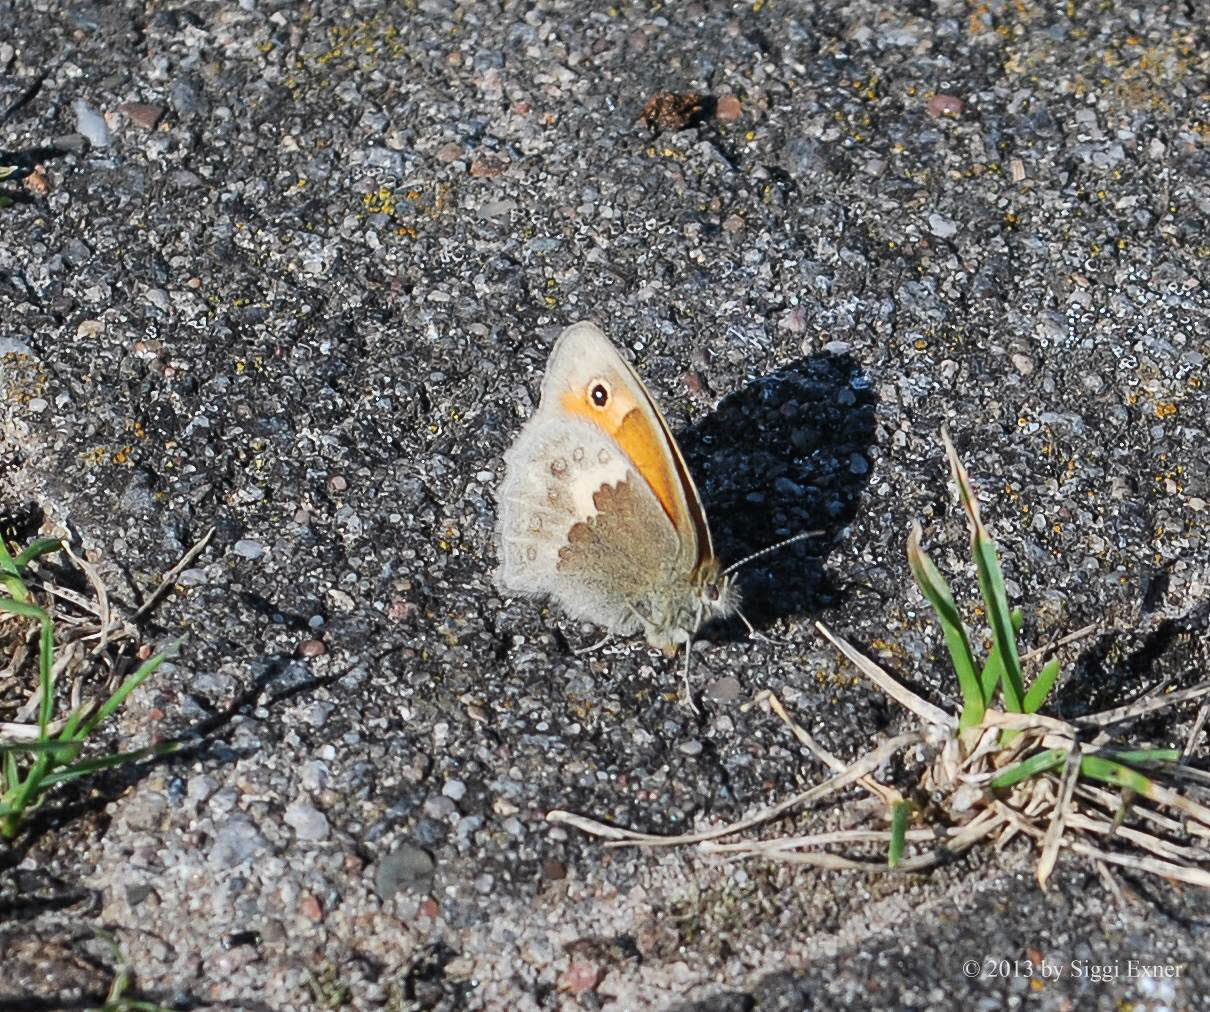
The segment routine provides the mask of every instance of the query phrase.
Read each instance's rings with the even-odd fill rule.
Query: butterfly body
[[[650,644],[672,654],[707,620],[735,612],[739,595],[717,560],[698,493],[667,423],[640,378],[597,327],[584,321],[566,328],[553,348],[542,387],[540,405],[505,456],[506,474],[498,494],[500,564],[496,584],[507,593],[554,598],[572,618],[591,621],[621,635],[642,631]]]

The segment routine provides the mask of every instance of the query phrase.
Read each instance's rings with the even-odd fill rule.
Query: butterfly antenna
[[[764,556],[780,550],[796,542],[810,538],[822,536],[825,532],[821,530],[803,532],[755,552],[741,559],[729,566],[723,571],[722,576],[725,577],[737,569],[751,562]]]

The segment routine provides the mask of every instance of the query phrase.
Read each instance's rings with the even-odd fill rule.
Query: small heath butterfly
[[[542,385],[540,404],[504,457],[507,472],[498,493],[500,566],[495,575],[497,586],[508,594],[552,597],[572,618],[594,622],[614,634],[644,633],[648,642],[671,656],[705,621],[737,612],[739,591],[717,561],[702,504],[681,452],[659,408],[638,375],[594,324],[582,321],[564,329],[552,350]]]

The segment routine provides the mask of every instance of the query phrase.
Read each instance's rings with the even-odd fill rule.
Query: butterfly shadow
[[[838,602],[842,593],[828,578],[825,566],[830,549],[855,516],[861,493],[870,480],[877,394],[859,363],[849,354],[818,353],[791,362],[723,399],[713,413],[677,436],[710,518],[716,553],[725,566],[799,533],[818,530],[820,534],[766,555],[736,571],[744,615],[758,630],[784,618],[805,616]],[[737,621],[707,634],[735,640],[748,634]]]

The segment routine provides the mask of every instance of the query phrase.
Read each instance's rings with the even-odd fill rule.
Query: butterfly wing
[[[695,484],[666,421],[642,379],[596,326],[586,321],[566,327],[553,349],[542,389],[542,405],[557,405],[560,416],[582,418],[609,434],[656,497],[683,546],[683,555],[692,565],[714,556],[709,529]],[[600,382],[609,397],[604,407],[593,402]]]
[[[666,422],[640,378],[594,324],[578,323],[565,330],[554,347],[543,383],[540,406],[505,457],[506,477],[499,494],[501,566],[496,575],[500,588],[513,593],[554,596],[574,617],[592,620],[620,634],[646,627],[649,641],[662,646],[684,641],[695,626],[700,584],[694,577],[703,562],[715,566],[710,536],[698,494]]]
[[[621,635],[637,631],[642,625],[642,609],[651,585],[667,581],[669,570],[675,570],[681,546],[658,501],[611,438],[583,420],[545,419],[540,411],[525,427],[505,458],[508,473],[499,493],[501,565],[496,575],[498,586],[513,594],[554,597],[572,617],[596,622]]]

